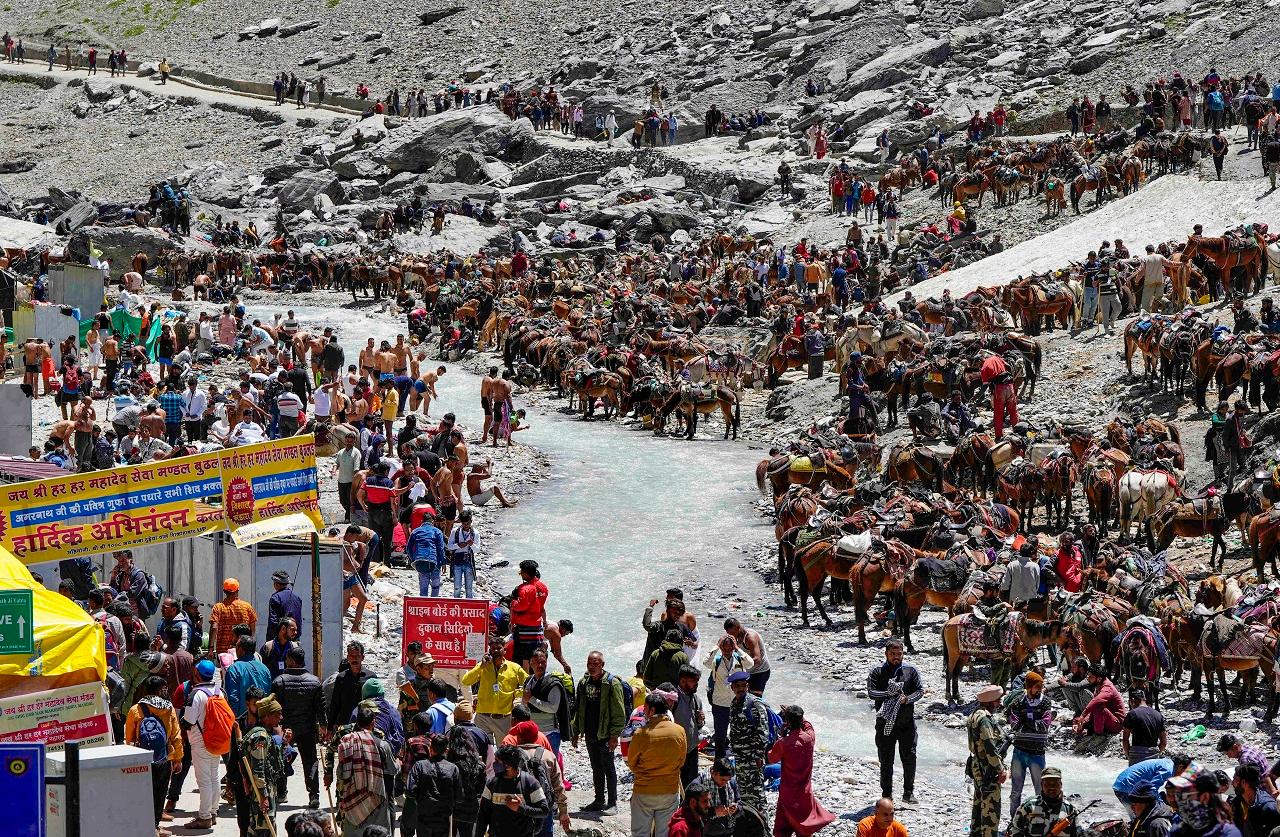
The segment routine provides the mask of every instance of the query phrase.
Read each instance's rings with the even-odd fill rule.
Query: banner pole
[[[322,666],[322,632],[323,628],[321,620],[321,592],[319,546],[319,533],[311,532],[312,586],[311,618],[313,629],[313,672],[319,678],[323,679]]]

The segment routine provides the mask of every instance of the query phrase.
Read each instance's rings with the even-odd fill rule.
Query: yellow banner
[[[202,534],[223,527],[221,511],[197,510],[197,501],[222,493],[219,454],[211,453],[0,487],[0,543],[26,564],[144,546]]]
[[[239,546],[283,534],[311,531],[323,525],[319,507],[314,436],[308,435],[174,459],[0,487],[0,544],[26,565],[152,545],[229,529]],[[302,530],[299,520],[278,520],[300,514],[311,526]],[[240,528],[256,524],[250,531],[237,537]],[[221,500],[224,507],[206,505]]]
[[[221,469],[224,486],[224,505],[228,529],[238,547],[281,535],[314,531],[324,525],[319,503],[314,436],[306,434],[248,446],[232,448],[221,452]]]

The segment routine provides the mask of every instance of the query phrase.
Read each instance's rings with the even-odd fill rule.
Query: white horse
[[[902,342],[908,339],[921,344],[927,343],[929,339],[925,331],[913,323],[899,319],[901,330],[887,338],[883,337],[883,324],[860,324],[846,331],[837,345],[836,358],[836,369],[841,368],[852,352],[856,350],[882,357],[895,353]]]
[[[1123,541],[1128,538],[1130,523],[1136,520],[1144,520],[1155,515],[1159,510],[1179,496],[1179,484],[1183,475],[1175,470],[1171,472],[1156,470],[1149,471],[1131,470],[1120,478],[1117,489],[1117,494],[1119,509],[1120,537]]]

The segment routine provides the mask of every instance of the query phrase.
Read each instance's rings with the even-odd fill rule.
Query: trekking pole
[[[252,791],[256,802],[267,824],[272,837],[277,837],[273,819],[267,811],[262,810],[263,802],[263,798],[256,783],[256,779],[250,767],[247,756],[241,755],[240,760],[243,774]]]

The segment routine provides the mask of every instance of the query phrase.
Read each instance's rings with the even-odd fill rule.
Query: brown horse
[[[740,402],[737,393],[727,387],[688,388],[683,391],[674,392],[663,410],[664,417],[677,409],[686,415],[686,438],[691,440],[695,438],[699,416],[712,414],[718,410],[721,414],[725,424],[724,439],[729,439],[731,431],[733,439],[737,439],[740,422]]]
[[[1154,387],[1160,361],[1160,340],[1163,329],[1162,321],[1154,319],[1147,321],[1148,325],[1145,329],[1138,329],[1142,321],[1135,319],[1126,326],[1124,332],[1124,351],[1128,375],[1133,376],[1132,360],[1135,353],[1141,352],[1144,366],[1144,377],[1150,387]]]
[[[1183,260],[1190,260],[1196,255],[1203,255],[1216,265],[1221,274],[1223,288],[1229,287],[1232,274],[1236,268],[1244,269],[1246,276],[1254,278],[1255,286],[1260,288],[1264,282],[1267,265],[1266,244],[1255,236],[1247,247],[1235,248],[1226,237],[1211,237],[1190,235],[1182,254]]]
[[[963,487],[964,476],[968,475],[971,489],[975,494],[982,493],[985,488],[984,471],[986,458],[994,443],[992,435],[986,432],[970,434],[960,439],[953,452],[947,461],[945,471],[946,481],[958,487]]]
[[[1164,506],[1146,521],[1149,541],[1155,550],[1166,550],[1176,537],[1202,538],[1209,535],[1213,540],[1209,564],[1210,570],[1215,568],[1214,558],[1218,555],[1217,570],[1222,571],[1227,548],[1223,535],[1234,521],[1244,538],[1246,534],[1246,516],[1257,510],[1251,494],[1231,491],[1209,498],[1176,500]]]
[[[1029,531],[1030,523],[1037,502],[1044,488],[1044,475],[1040,469],[1028,462],[1018,468],[1007,467],[997,474],[996,498],[1013,507],[1018,513],[1025,531]]]
[[[1269,560],[1273,575],[1280,579],[1280,570],[1277,566],[1277,553],[1280,549],[1280,507],[1273,507],[1264,514],[1257,514],[1250,519],[1248,527],[1248,540],[1254,569],[1259,581],[1266,580],[1265,565]]]
[[[1219,649],[1213,644],[1214,620],[1208,620],[1202,630],[1191,661],[1203,671],[1208,687],[1208,702],[1206,708],[1206,718],[1213,715],[1216,703],[1215,678],[1222,691],[1222,719],[1227,718],[1232,707],[1225,676],[1227,670],[1244,674],[1241,701],[1247,705],[1247,697],[1252,690],[1257,672],[1261,671],[1269,693],[1268,707],[1264,719],[1269,723],[1276,713],[1277,693],[1274,682],[1274,675],[1277,641],[1280,637],[1276,629],[1262,624],[1245,624],[1239,635]]]
[[[1082,487],[1089,510],[1089,519],[1096,524],[1102,537],[1106,536],[1108,524],[1114,519],[1117,470],[1111,461],[1099,456],[1086,461],[1081,471]]]
[[[1027,619],[1018,619],[1016,624],[1011,653],[1007,655],[1000,649],[987,649],[981,652],[973,652],[972,656],[988,659],[999,659],[1005,662],[1012,662],[1011,674],[1015,675],[1021,671],[1026,661],[1039,647],[1058,643],[1062,637],[1063,624],[1057,621],[1043,622]],[[972,614],[961,614],[951,618],[943,625],[942,632],[946,697],[951,704],[960,702],[959,685],[960,672],[971,654],[962,650],[960,639],[961,628],[972,619]],[[1009,630],[1012,626],[1006,623],[1005,630]]]
[[[886,480],[892,482],[925,484],[937,491],[942,490],[945,467],[940,455],[929,448],[915,443],[908,439],[904,439],[892,447],[886,458],[884,475]]]
[[[896,540],[873,538],[873,547],[854,564],[848,577],[852,592],[859,643],[866,644],[865,627],[870,609],[877,595],[884,593],[893,594],[903,581],[909,568],[916,562],[916,552],[911,547]]]
[[[1077,463],[1075,458],[1069,451],[1055,457],[1047,457],[1041,462],[1040,469],[1042,476],[1041,495],[1045,503],[1047,524],[1052,528],[1054,524],[1053,519],[1056,511],[1058,529],[1068,527],[1071,517],[1072,496],[1077,476]]]

